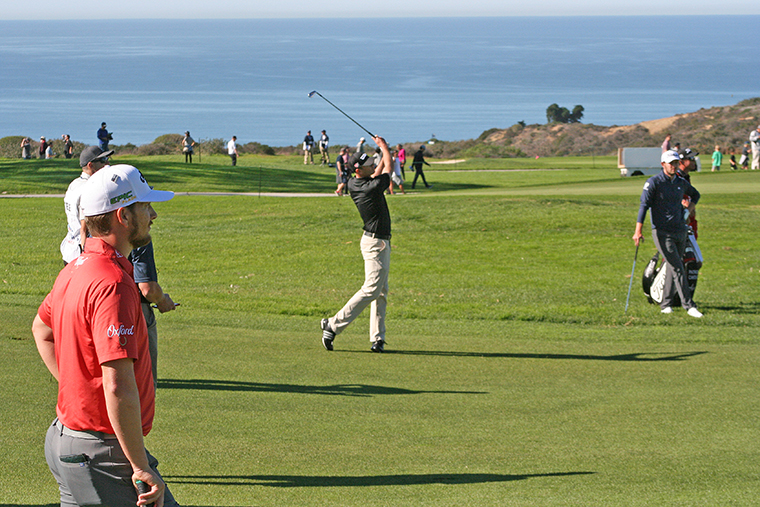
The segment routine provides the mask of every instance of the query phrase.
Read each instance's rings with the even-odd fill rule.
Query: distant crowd
[[[303,139],[302,148],[304,155],[304,165],[314,164],[313,154],[315,145],[318,146],[321,158],[321,165],[336,167],[336,195],[341,196],[347,194],[347,185],[352,173],[352,168],[350,162],[351,157],[356,154],[364,154],[366,139],[362,136],[354,149],[348,146],[341,148],[333,166],[330,160],[329,147],[330,140],[326,130],[322,130],[320,138],[317,144],[309,129]],[[402,144],[398,144],[395,149],[390,151],[392,168],[390,175],[389,193],[394,194],[394,184],[403,195],[404,193],[406,151]],[[433,188],[427,183],[423,169],[423,165],[431,165],[424,160],[425,146],[421,145],[414,155],[411,167],[416,172],[411,187],[415,188],[417,180],[421,177],[422,181],[426,188]],[[375,166],[379,166],[382,155],[381,147],[374,149]]]
[[[715,145],[711,158],[712,162],[711,172],[720,171],[723,164],[723,160],[724,154],[728,155],[729,166],[731,170],[736,170],[740,167],[744,170],[749,170],[751,161],[751,170],[760,170],[760,124],[756,129],[752,130],[743,145],[740,151],[740,157],[737,163],[736,158],[739,150],[735,148],[722,149],[720,145]],[[662,144],[662,152],[665,153],[672,150],[677,152],[682,149],[679,142],[672,143],[672,134],[667,134]]]

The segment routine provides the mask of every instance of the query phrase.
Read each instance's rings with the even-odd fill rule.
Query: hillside
[[[431,155],[446,158],[465,156],[530,156],[614,155],[619,147],[633,147],[660,146],[667,133],[671,133],[673,142],[680,142],[682,147],[694,147],[701,153],[711,153],[717,143],[726,154],[731,147],[739,152],[749,133],[760,124],[760,97],[741,101],[736,105],[710,108],[666,118],[647,121],[633,125],[608,127],[579,123],[572,124],[514,125],[506,129],[493,129],[486,131],[476,140],[452,142],[438,141],[429,147]]]
[[[732,148],[739,153],[750,132],[760,124],[760,97],[742,101],[735,105],[710,108],[666,118],[651,120],[628,126],[599,126],[585,123],[516,125],[503,129],[494,128],[484,132],[476,139],[457,141],[436,140],[428,146],[428,156],[435,158],[487,158],[589,155],[615,155],[619,147],[635,147],[660,146],[666,134],[671,132],[673,142],[680,142],[682,146],[695,148],[702,154],[711,153],[717,143],[725,154]],[[131,145],[111,146],[118,154],[159,155],[179,153],[181,134],[167,134],[158,137],[152,143],[140,146]],[[274,155],[301,155],[301,146],[271,147],[254,142],[237,146],[239,152]],[[0,139],[0,157],[20,158],[20,136],[10,136]],[[204,141],[204,153],[225,153],[223,139],[210,139]],[[53,150],[60,154],[63,150],[61,139],[54,139]],[[79,153],[86,145],[74,140],[75,153]],[[36,155],[38,143],[32,139],[32,152]],[[407,151],[421,142],[407,143]]]

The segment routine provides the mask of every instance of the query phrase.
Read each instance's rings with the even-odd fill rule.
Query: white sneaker
[[[673,313],[673,308],[671,307],[666,307],[661,310],[661,313],[665,314],[669,314]]]
[[[700,318],[704,315],[702,313],[698,311],[696,307],[691,307],[687,312],[688,315],[695,318]]]

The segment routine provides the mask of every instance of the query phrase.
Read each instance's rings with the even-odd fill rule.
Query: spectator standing
[[[47,145],[46,138],[43,136],[41,136],[39,145],[38,154],[39,159],[44,159],[46,155]]]
[[[391,174],[391,182],[389,188],[389,192],[392,196],[394,194],[393,187],[395,183],[400,190],[402,194],[406,194],[403,187],[404,182],[402,178],[401,165],[397,150],[392,153],[393,171]]]
[[[750,144],[747,140],[744,144],[742,148],[742,154],[740,158],[739,164],[741,165],[743,170],[747,170],[749,165],[750,149]]]
[[[21,142],[22,158],[22,159],[27,160],[31,159],[31,142],[29,138],[28,137],[24,137]]]
[[[52,145],[53,147],[53,142],[51,140],[51,142],[47,144],[45,151],[45,159],[52,159],[57,155],[53,152]]]
[[[185,163],[192,163],[192,158],[194,150],[195,142],[191,136],[189,131],[186,131],[181,143],[182,150],[185,156]]]
[[[421,145],[418,150],[414,155],[412,164],[415,174],[411,188],[414,189],[418,178],[421,176],[423,182],[426,188],[432,188],[432,185],[428,185],[426,181],[422,166],[424,164],[430,166],[430,164],[425,161],[424,156],[425,146]]]
[[[737,170],[738,167],[737,164],[735,156],[735,150],[732,146],[729,151],[730,155],[729,162],[731,171],[732,170]]]
[[[364,137],[361,137],[356,147],[356,153],[363,153],[364,149],[365,141],[366,141]]]
[[[71,263],[60,272],[52,289],[41,304],[32,326],[33,336],[42,360],[58,383],[57,416],[48,429],[45,441],[45,456],[50,469],[59,486],[61,505],[129,505],[154,503],[168,507],[177,505],[157,470],[158,463],[144,447],[144,437],[152,430],[155,408],[155,393],[148,350],[147,328],[140,307],[139,293],[132,277],[132,266],[126,258],[131,250],[150,241],[150,225],[157,216],[150,203],[171,200],[173,192],[152,190],[137,169],[126,165],[114,165],[95,173],[86,184],[82,194],[82,206],[91,237],[78,262]],[[138,496],[136,480],[149,486],[149,491]]]
[[[73,144],[70,138],[70,135],[66,134],[63,136],[64,146],[64,155],[66,159],[71,159],[73,155]]]
[[[757,128],[750,133],[749,140],[751,144],[752,156],[751,170],[760,170],[760,125]]]
[[[89,146],[84,149],[80,155],[80,166],[82,170],[81,175],[70,183],[64,197],[64,207],[67,220],[67,233],[60,245],[60,249],[64,265],[68,264],[78,257],[84,249],[86,243],[87,233],[84,216],[80,205],[82,192],[84,186],[91,176],[107,165],[109,158],[114,151],[103,152],[98,146]]]
[[[97,137],[100,148],[104,151],[108,151],[109,142],[112,140],[112,133],[108,132],[106,128],[107,126],[105,122],[103,122],[100,129],[97,132]]]
[[[719,171],[722,163],[722,158],[723,156],[719,145],[716,145],[713,153],[712,154],[712,172]]]
[[[678,153],[669,151],[662,154],[661,161],[663,171],[647,180],[642,191],[639,210],[633,239],[637,247],[643,239],[642,228],[647,211],[651,209],[652,234],[655,245],[666,263],[665,267],[666,271],[661,310],[664,315],[674,312],[672,307],[675,293],[677,292],[682,305],[687,311],[688,315],[697,318],[702,317],[692,298],[683,261],[687,238],[687,231],[684,216],[683,202],[685,194],[695,206],[699,200],[700,194],[691,184],[676,174],[680,158]]]
[[[236,143],[236,136],[232,136],[232,138],[227,144],[227,150],[232,162],[232,166],[236,166],[237,157],[238,155]]]
[[[662,153],[664,153],[671,150],[671,140],[672,136],[668,133],[665,138],[663,142],[661,147],[662,149]]]
[[[398,156],[400,163],[400,168],[402,179],[406,179],[405,175],[405,171],[406,153],[404,147],[400,144],[398,144],[397,147],[398,152]]]
[[[321,157],[321,165],[329,165],[330,162],[329,157],[329,136],[327,135],[325,130],[321,130],[321,136],[319,142],[319,146]]]
[[[309,163],[314,164],[313,159],[313,153],[314,139],[312,135],[310,129],[304,138],[303,144],[304,158],[304,165]]]

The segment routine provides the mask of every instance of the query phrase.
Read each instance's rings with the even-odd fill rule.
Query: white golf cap
[[[107,166],[92,175],[84,186],[80,203],[85,216],[94,216],[104,214],[137,202],[163,202],[174,198],[174,192],[154,190],[148,185],[145,179],[138,169],[130,165],[118,164],[120,165]]]
[[[662,163],[671,163],[680,159],[678,152],[671,150],[665,151],[667,152],[662,153],[661,160]]]

